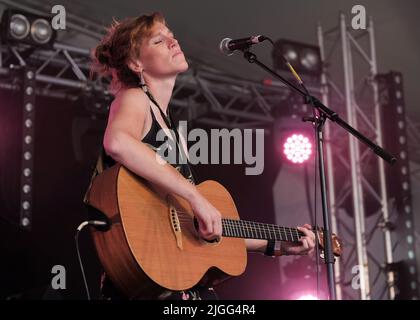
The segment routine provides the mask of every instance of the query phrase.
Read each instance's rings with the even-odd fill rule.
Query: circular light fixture
[[[309,139],[301,134],[294,134],[287,138],[285,144],[284,142],[284,147],[283,151],[287,158],[289,160],[294,163],[303,163],[308,160],[310,155],[312,152],[312,146]]]
[[[52,29],[48,21],[40,18],[35,20],[32,24],[31,29],[31,35],[34,41],[39,44],[45,44],[49,42],[52,37],[53,33]]]
[[[318,69],[320,64],[319,58],[317,52],[311,49],[304,49],[301,53],[300,58],[300,62],[303,67],[310,71],[314,71]]]
[[[29,102],[25,105],[25,108],[27,112],[31,112],[33,109],[33,104]]]
[[[26,217],[24,217],[21,221],[22,226],[26,227],[29,226],[30,222],[30,220]]]
[[[29,168],[25,168],[23,171],[23,173],[25,177],[29,177],[31,174],[31,170]]]
[[[24,201],[22,204],[22,208],[25,210],[28,210],[30,207],[30,203],[28,201]]]
[[[297,62],[298,58],[298,54],[294,47],[289,45],[285,45],[283,50],[283,54],[287,61],[291,63],[292,65]]]
[[[21,40],[28,36],[28,35],[30,31],[30,24],[28,20],[24,15],[20,14],[13,14],[10,19],[9,26],[9,32],[12,37],[18,40]]]
[[[31,190],[31,189],[30,185],[26,184],[22,187],[23,192],[26,194],[28,194]]]

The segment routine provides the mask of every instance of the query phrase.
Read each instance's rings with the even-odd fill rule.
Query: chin
[[[189,66],[187,62],[188,61],[183,61],[185,62],[181,64],[179,69],[179,73],[186,72],[188,70]]]

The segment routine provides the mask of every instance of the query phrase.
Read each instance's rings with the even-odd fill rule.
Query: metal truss
[[[273,81],[269,85],[259,82],[240,79],[224,74],[220,71],[197,63],[191,58],[189,71],[179,76],[175,87],[172,101],[175,111],[181,113],[183,108],[187,110],[189,120],[196,120],[200,123],[229,128],[258,128],[270,126],[275,120],[275,115],[286,111],[280,110],[291,94],[290,90],[280,83]],[[14,69],[22,68],[28,66],[36,67],[37,93],[57,97],[76,99],[84,95],[109,96],[108,88],[109,79],[100,77],[90,78],[89,74],[90,50],[57,43],[51,50],[38,49],[25,45],[2,45],[0,53],[0,74],[5,79],[12,74]],[[319,93],[319,87],[314,86],[310,88],[314,93]]]
[[[368,149],[362,147],[356,139],[349,137],[340,128],[329,126],[326,131],[328,143],[326,147],[330,210],[332,217],[332,227],[334,232],[338,232],[345,242],[346,254],[336,266],[337,297],[343,299],[384,299],[386,294],[390,300],[395,298],[395,274],[386,266],[393,263],[395,253],[398,248],[398,241],[392,237],[390,226],[393,220],[397,219],[393,204],[389,202],[386,187],[384,162],[378,158]],[[324,103],[329,103],[336,110],[346,113],[348,123],[381,145],[383,144],[378,87],[376,79],[377,68],[374,27],[372,19],[370,19],[368,29],[357,33],[348,26],[345,15],[341,13],[339,26],[325,32],[320,24],[318,28],[318,38],[325,67],[322,79]],[[344,70],[344,85],[340,87],[338,78],[334,79],[329,68],[337,51],[341,54]],[[344,214],[344,203],[351,199],[354,215]],[[420,139],[417,128],[412,125],[411,134]],[[343,181],[343,173],[337,170],[347,171],[349,178]],[[358,57],[360,68],[356,70],[353,63]],[[372,168],[376,171],[377,179],[372,179]],[[363,74],[356,79],[354,74],[363,70]],[[367,208],[367,202],[376,204]],[[365,168],[370,165],[370,172]],[[356,276],[360,280],[354,282]],[[348,141],[348,147],[343,143]],[[349,146],[350,153],[346,155]],[[360,70],[365,65],[366,69]],[[357,53],[356,59],[353,53]]]

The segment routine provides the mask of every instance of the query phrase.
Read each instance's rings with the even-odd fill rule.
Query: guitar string
[[[240,220],[226,218],[222,218],[225,222],[242,223],[249,224],[253,224],[253,226],[265,228],[270,228],[279,229],[283,230],[288,231],[298,232],[298,234],[304,236],[305,234],[301,231],[297,230],[297,228],[289,227],[278,226],[273,224],[267,224],[263,223],[244,220]],[[191,216],[188,212],[180,211],[175,211],[180,214],[179,217],[184,217],[192,220]],[[318,228],[317,231],[322,231],[322,228]],[[243,226],[246,227],[248,226],[240,225],[241,228]]]
[[[265,224],[243,220],[226,219],[221,223],[228,227],[237,228],[237,227],[249,230],[265,231],[272,232],[278,232],[298,234],[304,237],[304,233],[300,231],[295,228],[278,226],[275,225]],[[179,219],[187,222],[193,222],[193,220],[190,216],[186,217],[181,217],[180,215]]]
[[[266,224],[257,222],[242,220],[229,219],[223,218],[222,223],[224,222],[225,224],[232,223],[237,225],[227,225],[229,226],[236,227],[236,226],[240,227],[256,229],[261,230],[258,228],[267,228],[267,230],[271,231],[279,231],[292,232],[296,233],[297,231],[300,235],[304,235],[304,233],[300,231],[296,228],[279,226],[270,224]],[[177,213],[183,214],[178,216],[178,217],[182,219],[186,219],[189,221],[193,221],[193,220],[189,214],[185,212],[179,211],[177,211]],[[268,229],[273,228],[272,230]]]
[[[227,219],[224,224],[224,228],[227,233],[231,233],[231,228],[234,232],[234,233],[240,236],[242,234],[245,236],[251,232],[260,233],[261,238],[267,238],[267,232],[270,236],[273,235],[275,236],[280,234],[280,238],[285,238],[287,241],[289,237],[294,241],[299,241],[299,238],[306,235],[304,233],[294,228],[283,227],[274,225],[266,225],[262,224],[258,225],[249,225],[249,223],[258,224],[258,223],[248,221],[240,220]],[[186,217],[184,216],[180,216],[180,222],[194,223],[191,216]],[[266,237],[262,237],[263,232]],[[234,223],[229,225],[229,222]],[[297,237],[297,240],[294,239]]]

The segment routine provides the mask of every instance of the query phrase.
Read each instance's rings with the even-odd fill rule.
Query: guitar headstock
[[[341,239],[335,234],[333,233],[331,234],[331,238],[332,244],[333,254],[338,257],[341,256],[342,252],[342,243]],[[318,239],[320,248],[323,250],[324,250],[324,233],[323,229],[319,228],[317,231],[318,235]]]

